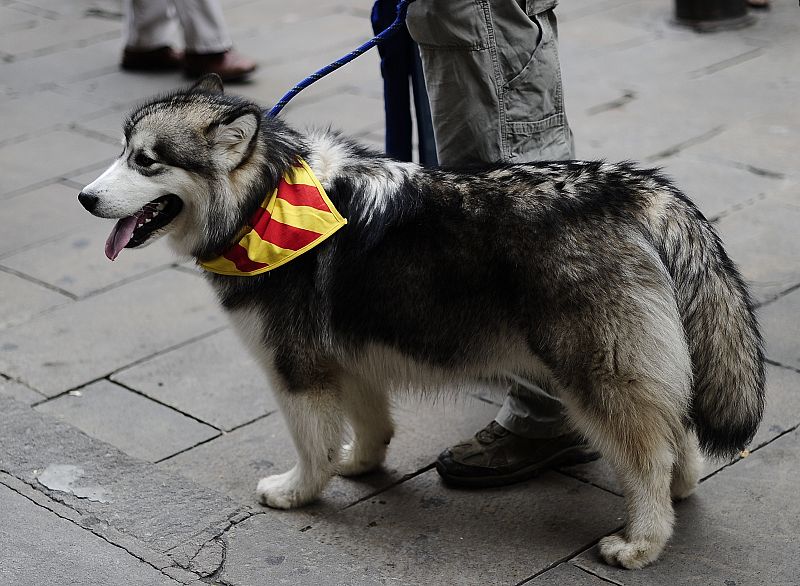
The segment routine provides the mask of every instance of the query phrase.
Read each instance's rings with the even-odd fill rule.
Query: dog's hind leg
[[[672,473],[671,492],[673,499],[680,500],[686,498],[692,494],[697,487],[701,472],[703,460],[699,450],[697,437],[693,431],[682,428],[676,435],[676,455]]]
[[[288,472],[263,478],[258,484],[257,493],[262,503],[273,508],[288,509],[303,505],[317,498],[334,473],[336,460],[341,446],[343,426],[343,412],[340,406],[340,394],[337,389],[326,388],[299,391],[275,390],[275,395],[278,400],[298,454],[298,463]]]
[[[592,391],[602,393],[602,399],[585,407],[579,402],[566,400],[570,416],[580,431],[584,433],[615,469],[624,488],[627,512],[627,525],[621,533],[603,538],[600,542],[600,553],[607,563],[632,569],[643,567],[656,559],[671,536],[674,518],[670,489],[674,459],[673,421],[666,420],[658,406],[641,395],[653,394],[653,390],[635,389],[645,384],[639,381],[628,381],[629,388],[621,392],[618,388],[596,388]],[[620,394],[626,395],[621,401]]]
[[[352,429],[351,441],[343,445],[336,471],[343,476],[356,476],[373,470],[381,465],[385,459],[386,451],[394,432],[388,397],[383,389],[371,385],[367,382],[353,377],[343,382],[342,406]]]

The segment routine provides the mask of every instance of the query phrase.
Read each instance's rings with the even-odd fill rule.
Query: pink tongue
[[[131,239],[138,220],[139,213],[122,218],[117,222],[107,240],[105,247],[105,254],[111,261],[115,260],[120,252]]]

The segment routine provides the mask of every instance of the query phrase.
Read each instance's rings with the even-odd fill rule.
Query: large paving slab
[[[760,174],[728,164],[700,159],[686,155],[679,155],[659,162],[665,174],[672,178],[676,186],[689,196],[707,218],[712,221],[736,211],[745,209],[779,190],[787,181]]]
[[[380,570],[367,559],[360,559],[333,546],[318,542],[312,537],[286,525],[268,511],[250,518],[234,526],[225,536],[225,558],[218,579],[231,586],[245,586],[265,584],[283,584],[287,585],[306,584],[334,584],[344,586],[363,586],[387,583]]]
[[[50,179],[55,179],[69,172],[99,164],[104,161],[110,161],[117,155],[118,147],[112,147],[108,143],[68,130],[55,130],[29,139],[0,147],[0,198],[5,195]]]
[[[121,141],[123,136],[123,122],[131,108],[127,106],[119,106],[105,110],[95,115],[86,116],[75,122],[77,128],[103,135],[113,140],[117,140]],[[88,174],[86,180],[80,184],[85,185],[94,180],[100,174],[89,177]],[[175,84],[176,88],[186,84],[176,79]]]
[[[800,124],[795,107],[786,107],[785,109],[769,108],[766,114],[734,125],[705,144],[686,150],[691,153],[701,148],[704,156],[756,167],[770,172],[797,175],[796,145],[800,142]]]
[[[459,584],[516,583],[579,551],[622,524],[622,499],[581,482],[553,473],[547,473],[532,481],[509,487],[478,490],[455,490],[444,487],[435,471],[430,470],[345,510],[321,520],[305,532],[310,536],[357,557],[392,579],[407,583],[448,583],[457,575]]]
[[[0,395],[4,395],[22,403],[29,405],[45,400],[45,396],[16,381],[12,380],[0,375]]]
[[[10,6],[4,6],[0,7],[0,33],[5,33],[10,31],[31,29],[38,25],[43,19],[28,11],[18,8],[20,7]]]
[[[688,109],[685,104],[669,95],[661,97],[660,93],[678,94],[679,88],[671,88],[655,94],[657,90],[639,91],[636,98],[616,108],[606,110],[582,119],[575,129],[578,155],[582,159],[595,159],[604,158],[611,161],[625,160],[644,161],[656,160],[675,150],[681,144],[697,140],[722,130],[725,117],[715,114],[713,109],[700,108]]]
[[[292,26],[281,23],[258,27],[249,37],[237,39],[237,49],[260,62],[261,67],[266,68],[274,64],[287,61],[286,54],[276,51],[276,47],[291,47],[291,61],[311,56],[319,56],[321,68],[359,45],[372,36],[371,26],[367,19],[343,12],[320,18],[305,18],[300,22]],[[312,72],[298,71],[298,80]]]
[[[233,330],[225,330],[123,370],[113,375],[112,380],[120,382],[162,403],[170,406],[223,430],[228,431],[278,409],[265,376]]]
[[[71,302],[70,298],[60,293],[15,275],[0,271],[0,311],[0,330],[13,325],[23,323],[32,317],[45,311]]]
[[[178,581],[170,578],[126,551],[85,530],[79,526],[39,506],[5,486],[0,485],[0,566],[0,583],[18,586],[72,586],[78,579],[81,586],[107,586],[113,584],[124,584],[128,586],[180,585]]]
[[[169,265],[176,261],[176,257],[168,248],[164,239],[140,250],[127,251],[111,263],[104,254],[105,242],[115,222],[93,218],[95,221],[89,227],[62,237],[53,239],[0,260],[0,265],[30,276],[42,282],[50,284],[77,297],[82,297]],[[80,207],[76,199],[72,204]]]
[[[396,433],[389,448],[386,462],[381,470],[354,479],[334,478],[317,503],[303,509],[299,515],[277,511],[273,514],[288,517],[288,521],[301,527],[316,518],[345,507],[374,492],[381,490],[431,464],[442,449],[472,435],[487,424],[496,414],[498,407],[476,400],[465,400],[455,404],[406,403],[395,411]],[[255,493],[255,486],[260,478],[288,470],[296,462],[296,454],[281,414],[275,413],[269,416],[159,464],[165,470],[182,474],[247,504],[258,506]]]
[[[29,94],[0,102],[0,117],[3,121],[0,131],[0,143],[12,138],[43,131],[56,125],[68,123],[77,118],[85,116],[100,109],[97,105],[63,95],[50,90]]]
[[[373,130],[383,124],[384,116],[383,102],[375,97],[352,94],[343,101],[334,96],[330,96],[315,102],[295,107],[287,107],[284,116],[287,121],[298,129],[318,127],[322,128],[331,127],[352,134],[356,134]]]
[[[444,489],[431,471],[311,527],[290,530],[272,510],[256,515],[234,526],[225,536],[225,560],[218,578],[234,586],[253,584],[437,584],[514,584],[534,575],[564,556],[581,549],[619,524],[620,498],[570,480],[547,474],[538,481],[510,488],[481,491],[452,491]],[[534,584],[597,584],[602,582],[575,567],[564,566],[543,574]],[[556,501],[566,508],[562,511]]]
[[[227,322],[215,304],[212,292],[199,277],[172,269],[168,269],[129,284],[120,291],[111,290],[51,311],[47,315],[0,332],[0,372],[22,381],[50,396],[106,376],[114,371],[147,357],[210,332]]]
[[[75,18],[83,16],[90,16],[109,19],[120,20],[122,16],[120,4],[114,0],[75,0],[66,3],[58,0],[25,0],[24,7],[36,14],[41,14],[51,19],[63,17]]]
[[[166,458],[215,437],[219,432],[213,428],[108,381],[102,380],[81,389],[38,405],[35,410],[53,415],[71,424],[91,436],[113,445],[131,456],[152,462]]]
[[[0,219],[0,257],[58,238],[70,233],[89,228],[100,221],[87,213],[77,201],[78,190],[57,183],[53,183],[18,195],[2,202],[3,213]]]
[[[152,552],[164,553],[189,541],[204,540],[203,536],[210,531],[214,534],[227,528],[229,521],[245,511],[241,506],[220,494],[196,484],[185,478],[165,473],[153,465],[127,455],[108,444],[90,437],[71,426],[53,417],[39,413],[12,399],[0,395],[0,469],[75,511],[83,526],[116,542],[120,535],[137,540]]]
[[[368,95],[382,99],[382,83],[379,58],[376,52],[368,52],[337,71],[305,89],[292,100],[291,109],[332,96],[348,96],[354,92]],[[231,93],[240,93],[265,106],[273,104],[306,75],[327,64],[322,56],[315,55],[308,57],[265,67],[252,81],[246,85],[227,88]],[[338,108],[330,113],[332,115],[338,112]]]
[[[40,25],[32,29],[25,29],[6,33],[0,37],[0,52],[13,56],[14,60],[46,53],[62,47],[78,46],[120,37],[121,32],[119,23],[105,19],[82,16],[77,18],[64,18],[48,21],[42,21]]]
[[[0,78],[0,92],[12,95],[23,95],[35,90],[52,88],[57,91],[61,90],[53,84],[66,83],[79,79],[83,79],[118,69],[118,60],[120,56],[120,39],[112,39],[82,47],[76,47],[14,62],[2,64],[3,74]]]
[[[763,302],[800,283],[800,241],[797,236],[800,225],[800,183],[790,183],[782,191],[769,195],[764,199],[720,219],[717,227],[729,255],[738,266],[749,285],[756,301]]]
[[[240,1],[229,1],[222,2],[225,10],[225,21],[234,36],[239,37],[261,25],[279,25],[299,27],[305,20],[333,15],[344,11],[342,3],[337,0],[322,0],[312,3],[295,3],[288,5],[282,0],[260,0],[256,2],[250,0]]]
[[[570,563],[563,563],[552,569],[547,571],[530,581],[524,584],[534,586],[595,586],[607,585],[608,582]]]
[[[151,96],[169,91],[179,87],[186,87],[191,84],[179,73],[168,73],[156,75],[138,72],[121,71],[115,66],[113,70],[85,79],[81,79],[61,84],[65,94],[100,106],[120,108],[128,108]],[[107,62],[114,66],[119,58],[118,52],[106,54]],[[118,142],[120,134],[116,134],[113,142]],[[115,150],[111,149],[114,155],[118,154]]]
[[[768,358],[780,364],[800,369],[800,322],[797,318],[800,313],[800,288],[795,290],[764,306],[759,311],[759,319],[766,342],[766,354]]]
[[[764,45],[763,41],[748,38],[740,32],[714,35],[698,35],[687,29],[671,26],[667,9],[661,0],[653,2],[628,2],[620,5],[614,12],[618,14],[625,12],[630,14],[630,19],[610,18],[609,13],[593,14],[587,18],[599,26],[608,21],[614,22],[613,27],[628,26],[645,29],[662,29],[649,37],[609,46],[606,50],[587,52],[578,44],[571,44],[567,36],[560,43],[564,47],[563,61],[574,60],[572,69],[578,73],[592,77],[601,77],[617,81],[636,81],[636,86],[649,88],[675,86],[677,82],[693,79],[703,72],[720,64],[738,60],[750,55],[759,56],[753,51]],[[635,22],[637,9],[650,12],[653,7],[660,15],[647,14],[644,25]],[[598,75],[598,67],[602,67],[602,75]]]
[[[702,491],[677,506],[677,521],[673,538],[658,561],[643,570],[631,571],[612,568],[601,563],[595,548],[581,555],[575,563],[622,586],[645,585],[650,586],[684,584],[795,584],[800,573],[796,553],[800,547],[800,505],[795,497],[800,479],[800,432],[796,430],[781,437],[744,460],[724,470],[705,482]]]

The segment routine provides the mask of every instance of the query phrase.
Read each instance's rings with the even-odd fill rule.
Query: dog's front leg
[[[277,390],[275,393],[292,436],[298,455],[298,463],[288,472],[260,479],[257,489],[260,501],[267,506],[284,509],[298,507],[317,498],[334,473],[342,439],[343,418],[335,389]]]

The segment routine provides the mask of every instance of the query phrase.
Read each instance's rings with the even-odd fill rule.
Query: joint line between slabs
[[[572,567],[576,568],[581,571],[601,580],[608,583],[613,584],[616,586],[624,586],[624,584],[602,576],[582,566],[576,564],[572,564]]]
[[[581,547],[569,554],[553,562],[543,569],[517,583],[515,586],[522,586],[556,567],[573,559],[579,555],[587,551],[598,544],[602,537],[598,537],[592,541],[587,545]],[[624,529],[625,525],[621,525],[612,530],[610,534],[618,533]]]
[[[51,284],[4,265],[0,265],[0,271],[16,276],[31,283],[36,284],[54,292],[58,293],[73,301],[77,301],[78,297],[71,293],[54,285]]]
[[[599,489],[604,491],[615,496],[624,497],[624,495],[602,486],[591,481],[575,476],[564,470],[559,468],[557,468],[552,470],[552,471],[563,475],[567,477]]]
[[[98,382],[105,380],[123,387],[128,388],[123,384],[109,378],[135,366],[164,354],[181,348],[192,343],[205,339],[230,327],[225,324],[198,336],[193,337],[178,344],[165,348],[120,367],[110,372],[68,388],[51,396],[47,395],[35,387],[30,387],[34,390],[47,397],[43,400],[35,403],[29,406],[34,407],[51,400],[64,396],[71,392],[79,390]],[[29,386],[25,381],[17,381]],[[138,393],[139,392],[132,389],[127,389]],[[169,408],[178,411],[171,407]]]
[[[762,302],[755,305],[756,308],[760,309],[800,289],[800,283],[793,285],[769,298]]]
[[[749,450],[748,458],[759,451],[765,448],[777,440],[786,435],[795,431],[800,427],[800,423],[785,430],[774,437],[755,447],[751,450]],[[700,479],[699,484],[704,482],[726,469],[731,467],[739,462],[747,458],[738,455],[737,457],[723,466]]]
[[[103,380],[107,380],[112,384],[117,385],[135,394],[187,417],[197,422],[210,427],[219,432],[214,438],[210,438],[197,443],[196,445],[200,445],[217,437],[224,431],[213,424],[207,422],[193,415],[178,408],[153,397],[126,384],[107,377]],[[188,448],[177,453],[181,453],[193,448]]]
[[[800,369],[794,366],[788,365],[772,360],[768,358],[765,358],[765,362],[771,365],[795,372],[800,373]]]
[[[341,508],[339,511],[344,511],[348,509],[387,491],[405,482],[433,469],[435,465],[433,462],[413,472],[403,475],[401,478],[384,487],[372,492]]]

